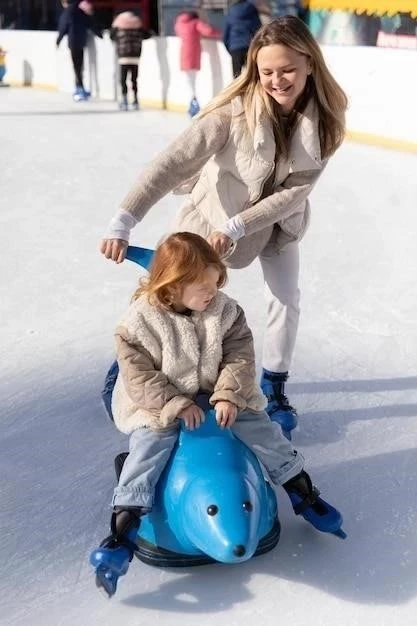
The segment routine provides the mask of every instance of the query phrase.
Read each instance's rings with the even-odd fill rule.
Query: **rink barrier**
[[[417,81],[409,79],[415,75],[417,51],[411,50],[353,46],[322,46],[323,53],[331,70],[348,95],[350,104],[347,114],[348,139],[356,142],[417,153],[417,116],[412,116],[412,106],[417,100]],[[71,62],[65,39],[56,51],[56,32],[0,30],[1,46],[7,50],[5,82],[71,93],[74,88]],[[144,41],[139,73],[139,96],[143,106],[183,113],[189,108],[190,95],[186,78],[179,68],[179,40],[175,37],[155,37]],[[116,100],[118,96],[118,70],[113,43],[106,32],[103,39],[90,39],[85,61],[85,87],[95,96],[105,100]],[[196,89],[199,102],[202,107],[232,79],[231,59],[220,41],[203,40],[201,70],[197,76]],[[401,84],[401,102],[405,105],[399,115],[398,90],[388,88],[387,76],[396,76],[396,84]]]
[[[403,140],[397,140],[392,138],[348,130],[346,134],[346,140],[356,143],[369,145],[405,152],[417,153],[417,143]]]

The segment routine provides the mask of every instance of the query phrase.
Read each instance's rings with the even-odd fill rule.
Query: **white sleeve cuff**
[[[137,220],[129,213],[121,209],[120,209],[112,219],[106,231],[105,239],[122,239],[129,242],[130,231],[137,224]]]
[[[223,233],[235,242],[245,236],[245,226],[243,220],[239,214],[231,218],[220,227],[215,229]]]

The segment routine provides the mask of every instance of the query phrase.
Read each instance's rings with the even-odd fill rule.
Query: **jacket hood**
[[[116,17],[113,21],[112,26],[113,28],[128,29],[137,29],[142,27],[142,22],[140,18],[136,16],[133,12],[129,11],[125,11],[116,16]]]
[[[188,12],[183,12],[185,13],[180,13],[175,20],[177,24],[183,24],[188,23],[197,19],[199,19],[197,14],[196,13]]]
[[[229,13],[233,18],[241,20],[252,19],[253,17],[258,15],[258,11],[254,5],[246,0],[242,0],[231,6],[229,10]]]

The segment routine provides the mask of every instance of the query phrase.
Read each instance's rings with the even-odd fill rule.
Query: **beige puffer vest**
[[[229,139],[222,151],[211,158],[196,178],[175,192],[191,194],[191,200],[181,210],[174,225],[175,230],[185,230],[197,233],[205,237],[231,217],[258,203],[261,197],[265,183],[274,170],[276,146],[272,126],[266,115],[259,112],[253,138],[249,133],[246,122],[242,120],[243,105],[239,96],[232,101],[232,115]],[[294,173],[309,172],[309,179],[298,178],[302,186],[310,183],[312,170],[315,181],[319,176],[324,165],[321,160],[318,130],[318,115],[314,102],[310,101],[292,139],[289,158],[280,160],[275,170],[274,193],[281,190],[281,185]],[[304,234],[309,222],[309,203],[305,196],[292,209],[290,215],[281,220],[278,206],[276,220],[279,227],[274,234],[278,250],[291,241],[298,241]],[[259,254],[270,240],[274,229],[274,224],[270,225],[240,239],[228,260],[228,265],[234,268],[244,267],[250,264]],[[259,102],[258,111],[262,110]],[[259,202],[259,210],[263,211]]]

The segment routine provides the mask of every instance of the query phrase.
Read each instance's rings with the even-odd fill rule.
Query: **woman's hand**
[[[228,401],[219,401],[215,404],[216,420],[218,425],[222,428],[230,428],[235,423],[237,416],[237,406],[232,403]]]
[[[128,245],[128,241],[120,239],[103,239],[100,246],[100,251],[107,259],[111,259],[117,263],[121,263],[125,258]]]
[[[223,233],[219,231],[213,231],[207,238],[207,242],[211,245],[220,257],[226,256],[230,251],[230,250],[233,245],[233,240]]]
[[[197,405],[193,403],[185,409],[181,411],[181,414],[177,418],[183,420],[187,429],[192,430],[199,428],[205,419],[204,412]]]

